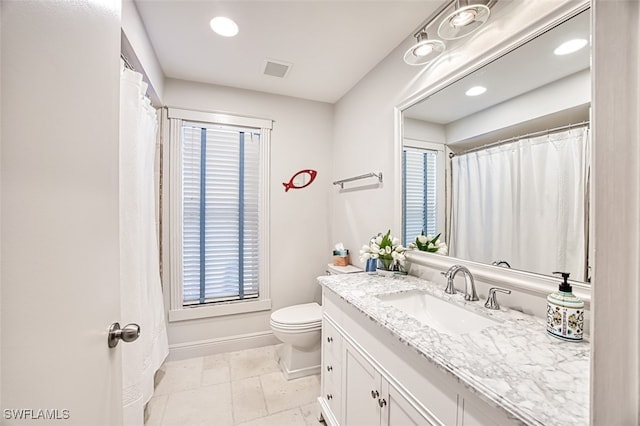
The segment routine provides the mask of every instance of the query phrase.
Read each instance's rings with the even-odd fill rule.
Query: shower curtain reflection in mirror
[[[589,133],[586,126],[520,140],[454,156],[452,160],[452,198],[450,251],[453,256],[489,264],[498,259],[507,261],[515,269],[547,274],[557,271],[571,272],[571,279],[582,281],[588,279],[585,271],[588,246],[588,223]]]

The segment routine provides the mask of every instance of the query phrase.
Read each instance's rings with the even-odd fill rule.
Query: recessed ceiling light
[[[474,86],[466,91],[465,94],[468,96],[477,96],[482,94],[486,92],[487,89],[485,87],[481,86]]]
[[[238,34],[238,25],[232,20],[228,18],[224,17],[214,17],[210,22],[211,29],[218,34],[225,37],[232,37]]]
[[[554,55],[565,55],[576,52],[586,46],[588,42],[586,39],[573,39],[563,43],[557,47],[554,51]]]

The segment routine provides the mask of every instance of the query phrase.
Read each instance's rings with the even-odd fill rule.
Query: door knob
[[[140,334],[140,326],[134,323],[128,324],[121,329],[119,323],[115,322],[110,326],[108,334],[108,348],[115,348],[121,339],[125,342],[131,342],[136,341]]]

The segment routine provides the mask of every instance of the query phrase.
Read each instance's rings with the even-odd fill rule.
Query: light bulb
[[[554,55],[564,55],[568,54],[573,53],[581,49],[587,45],[587,39],[573,39],[563,43],[554,50]]]
[[[465,95],[470,96],[477,96],[482,94],[486,92],[487,89],[485,87],[481,86],[474,86],[466,91],[465,94]]]
[[[474,21],[477,14],[476,9],[467,9],[461,11],[451,18],[450,22],[452,26],[457,27],[465,26]]]
[[[210,22],[211,29],[218,34],[225,37],[232,37],[238,34],[238,25],[232,20],[228,18],[224,17],[214,17]]]
[[[413,51],[413,54],[418,57],[422,57],[427,55],[434,51],[434,45],[430,44],[424,44],[415,48]]]

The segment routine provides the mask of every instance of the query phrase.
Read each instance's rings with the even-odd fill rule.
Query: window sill
[[[271,309],[271,300],[268,299],[245,302],[238,302],[206,306],[199,306],[188,308],[169,310],[169,322],[175,322],[223,316],[262,311],[266,311]]]

